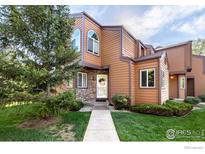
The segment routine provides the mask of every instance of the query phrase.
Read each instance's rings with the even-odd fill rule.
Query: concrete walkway
[[[110,110],[99,110],[94,109],[91,114],[91,115],[87,129],[84,137],[84,141],[120,141],[115,128],[111,115]]]

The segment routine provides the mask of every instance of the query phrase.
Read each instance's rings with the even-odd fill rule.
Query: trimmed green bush
[[[186,100],[185,98],[184,101],[186,103],[193,104],[197,104],[201,102],[201,99],[199,98],[194,97],[190,96],[187,96]]]
[[[200,98],[202,102],[205,102],[205,95],[199,95],[198,98]]]
[[[145,104],[136,104],[138,105],[131,106],[130,109],[131,111],[136,112],[148,114],[150,114],[164,116],[172,116],[173,114],[172,108],[171,110],[169,107],[168,107],[161,105]]]
[[[120,109],[124,109],[128,108],[130,104],[130,100],[128,96],[117,94],[112,97],[112,101],[114,105],[115,109],[120,110]]]
[[[165,106],[171,109],[172,109],[173,113],[173,115],[180,116],[182,116],[188,114],[193,108],[194,107],[190,104],[180,102],[173,100],[169,100],[162,106]]]

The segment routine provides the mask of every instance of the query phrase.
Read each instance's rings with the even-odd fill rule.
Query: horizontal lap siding
[[[197,56],[192,56],[192,71],[187,73],[187,77],[194,77],[194,84],[195,96],[202,95],[202,94],[205,95],[205,76],[204,67],[205,67],[203,63],[205,63],[202,61],[205,61],[205,57]]]
[[[96,65],[101,66],[101,62],[102,46],[101,30],[100,26],[95,23],[86,17],[85,18],[85,27],[84,42],[84,62],[90,63]],[[94,30],[97,34],[99,38],[100,43],[99,52],[99,56],[93,55],[93,54],[88,52],[87,49],[87,32],[90,30]]]
[[[131,66],[131,104],[134,104],[136,100],[135,101],[136,97],[135,99],[136,95],[136,77],[135,64],[131,64],[130,68]]]
[[[129,93],[129,82],[128,67],[128,63],[120,60],[120,54],[121,50],[120,45],[120,37],[121,35],[120,30],[103,30],[102,37],[103,35],[102,51],[103,49],[102,56],[102,64],[104,65],[108,65],[110,66],[109,73],[109,80],[110,85],[109,86],[110,94],[110,98],[114,95],[118,93],[120,93],[128,95]]]
[[[136,46],[135,40],[126,33],[128,32],[123,32],[123,55],[128,57],[135,58],[135,54]]]
[[[80,38],[81,36],[80,41],[80,51],[82,51],[82,31],[83,33],[82,26],[82,17],[79,17],[75,18],[75,24],[74,29],[80,29]]]
[[[143,62],[141,62],[137,63],[135,68],[136,72],[136,84],[135,82],[136,89],[136,93],[135,100],[136,98],[136,103],[147,103],[158,104],[159,98],[158,79],[159,75],[158,70],[158,59],[154,60],[151,60]],[[156,73],[155,82],[155,88],[140,88],[140,69],[146,69],[148,68],[155,68]]]
[[[169,71],[185,71],[186,69],[185,62],[185,58],[186,46],[181,46],[179,47],[178,47],[167,49],[164,50],[167,52],[169,65]]]

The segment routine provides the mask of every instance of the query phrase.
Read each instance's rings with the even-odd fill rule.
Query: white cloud
[[[124,25],[125,25],[134,36],[141,39],[145,41],[147,41],[153,36],[157,34],[161,29],[179,19],[185,18],[195,12],[200,11],[205,8],[205,6],[155,6],[148,10],[147,10],[140,16],[131,12],[129,17],[123,16],[123,11],[120,16],[119,14],[118,22]]]
[[[171,24],[176,23],[183,19],[192,15],[197,12],[204,10],[205,10],[205,6],[158,6],[146,7],[146,9],[139,13],[140,9],[138,10],[139,6],[123,9],[123,7],[119,6],[95,6],[83,5],[84,6],[75,5],[73,6],[71,6],[71,13],[85,11],[93,17],[99,21],[103,24],[106,23],[107,26],[108,24],[115,25],[124,25],[137,39],[141,39],[146,42],[151,42],[150,37],[154,36],[160,32],[163,28],[171,28],[171,30],[175,30],[177,29],[179,25],[174,26]],[[183,27],[180,23],[180,25],[182,28],[181,30],[188,31],[194,33],[195,33],[190,25],[188,25],[184,24]],[[200,21],[196,22],[198,27],[203,22],[201,21],[205,19],[201,19]]]
[[[172,27],[172,31],[173,30],[185,33],[192,35],[199,36],[201,32],[204,32],[205,30],[205,14],[204,14],[196,18],[194,18],[194,19],[184,23],[180,24],[179,24],[176,26]]]

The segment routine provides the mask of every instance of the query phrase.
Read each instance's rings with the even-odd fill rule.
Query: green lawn
[[[203,135],[201,135],[201,131],[205,130],[205,108],[201,109],[192,111],[190,114],[184,117],[167,117],[151,115],[148,115],[136,113],[114,112],[112,112],[112,116],[119,136],[121,141],[205,141],[205,133],[203,138],[197,138],[197,136],[199,136],[203,136]],[[198,133],[191,136],[193,137],[191,137],[187,135],[176,135],[175,139],[168,140],[166,136],[166,132],[168,129],[181,130],[191,130],[192,132],[193,133]],[[199,129],[200,131],[200,135],[199,135],[198,131]]]
[[[8,108],[6,109],[0,110],[0,141],[61,141],[65,140],[67,141],[71,140],[78,141],[82,141],[88,122],[90,116],[89,112],[85,113],[79,112],[65,112],[61,113],[58,117],[55,117],[56,121],[56,122],[49,125],[44,125],[43,127],[31,128],[24,128],[20,127],[23,122],[32,121],[31,117],[27,117],[33,112],[35,112],[34,107],[35,109],[35,105],[25,105],[20,107],[20,106]]]

